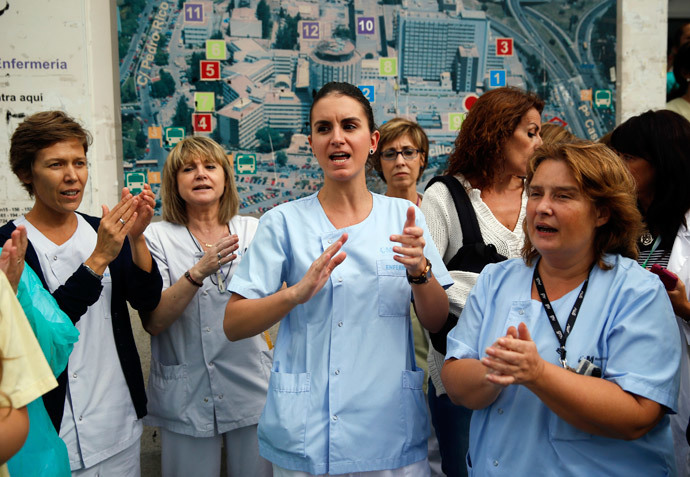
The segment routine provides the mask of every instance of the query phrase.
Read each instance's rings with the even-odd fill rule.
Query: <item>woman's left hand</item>
[[[144,190],[137,196],[138,202],[135,212],[137,213],[135,222],[127,234],[131,242],[141,236],[149,224],[154,214],[155,202],[155,195],[148,184],[144,184]],[[122,190],[121,198],[123,199],[129,194],[129,190],[125,186]]]
[[[407,211],[407,218],[401,235],[390,235],[390,241],[401,243],[401,246],[394,246],[393,251],[398,254],[392,258],[404,265],[409,275],[414,277],[418,277],[424,272],[427,262],[424,253],[425,242],[422,228],[416,226],[415,217],[415,208],[411,205]]]
[[[487,357],[482,358],[481,362],[494,373],[486,374],[486,379],[493,383],[505,386],[512,384],[528,384],[533,383],[539,379],[544,371],[545,363],[539,354],[536,345],[532,339],[525,323],[520,323],[516,331],[514,326],[508,329],[508,336],[499,338],[494,345],[486,349]]]

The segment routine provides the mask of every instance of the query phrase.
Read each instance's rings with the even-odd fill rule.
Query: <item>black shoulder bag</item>
[[[479,274],[487,264],[504,261],[507,257],[499,254],[493,244],[484,244],[475,211],[463,186],[455,177],[448,175],[434,177],[429,182],[424,190],[437,182],[442,182],[450,191],[459,219],[463,236],[463,244],[456,254],[446,265],[447,270],[467,271]],[[447,320],[441,330],[435,333],[429,333],[433,347],[441,354],[446,355],[446,339],[448,332],[458,323],[458,317],[449,312]]]

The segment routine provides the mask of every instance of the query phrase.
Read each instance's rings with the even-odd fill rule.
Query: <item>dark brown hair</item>
[[[71,117],[62,111],[46,111],[33,114],[24,120],[13,133],[11,140],[9,158],[12,171],[20,180],[30,196],[33,196],[33,184],[24,182],[32,177],[32,166],[38,152],[60,142],[75,139],[81,142],[85,155],[88,151],[88,147],[92,141],[90,133]]]
[[[641,158],[648,162],[654,169],[653,190],[653,199],[647,210],[643,211],[645,223],[653,235],[661,235],[661,247],[670,250],[679,228],[686,225],[685,214],[690,208],[690,142],[690,122],[681,115],[669,110],[650,111],[630,118],[616,128],[612,133],[610,146],[618,153]]]
[[[309,115],[310,126],[311,128],[312,114],[313,110],[318,101],[330,95],[340,95],[347,96],[359,102],[362,107],[366,117],[369,130],[373,133],[377,129],[374,119],[373,111],[370,103],[359,88],[349,83],[341,82],[329,82],[322,87],[314,96]]]
[[[524,115],[533,107],[541,114],[545,103],[534,93],[511,87],[505,87],[492,90],[480,96],[469,112],[455,141],[455,147],[449,158],[447,174],[451,175],[462,174],[473,181],[477,188],[482,189],[491,185],[505,167],[504,148],[506,142],[513,134]]]

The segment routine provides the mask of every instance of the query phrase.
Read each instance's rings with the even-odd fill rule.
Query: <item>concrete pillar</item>
[[[629,118],[650,109],[663,108],[665,104],[666,82],[666,60],[668,17],[668,0],[617,0],[617,58],[616,67],[617,85],[616,123],[619,124]]]
[[[110,208],[116,205],[120,198],[120,192],[123,182],[121,157],[122,152],[120,98],[119,93],[118,46],[116,24],[116,2],[98,1],[84,2],[85,16],[85,26],[86,52],[89,81],[88,87],[92,93],[89,103],[91,112],[89,128],[93,136],[93,144],[89,151],[89,181],[90,189],[87,195],[89,201],[82,204],[80,210],[101,217],[101,204],[106,204]]]

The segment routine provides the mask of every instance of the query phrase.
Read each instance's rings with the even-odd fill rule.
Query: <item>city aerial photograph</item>
[[[222,145],[233,163],[241,201],[240,213],[258,215],[281,203],[314,193],[322,183],[321,172],[308,144],[308,114],[314,92],[330,81],[346,81],[359,87],[372,104],[378,125],[398,116],[418,122],[430,138],[429,164],[418,186],[421,192],[430,178],[442,173],[465,115],[479,95],[496,87],[513,86],[536,92],[547,102],[541,120],[561,125],[579,137],[596,140],[615,127],[616,2],[612,0],[308,0],[192,0],[188,1],[118,0],[119,67],[125,182],[134,191],[147,181],[157,193],[162,166],[170,149],[186,135],[207,135]],[[381,192],[386,188],[377,176],[370,175],[370,189]]]

